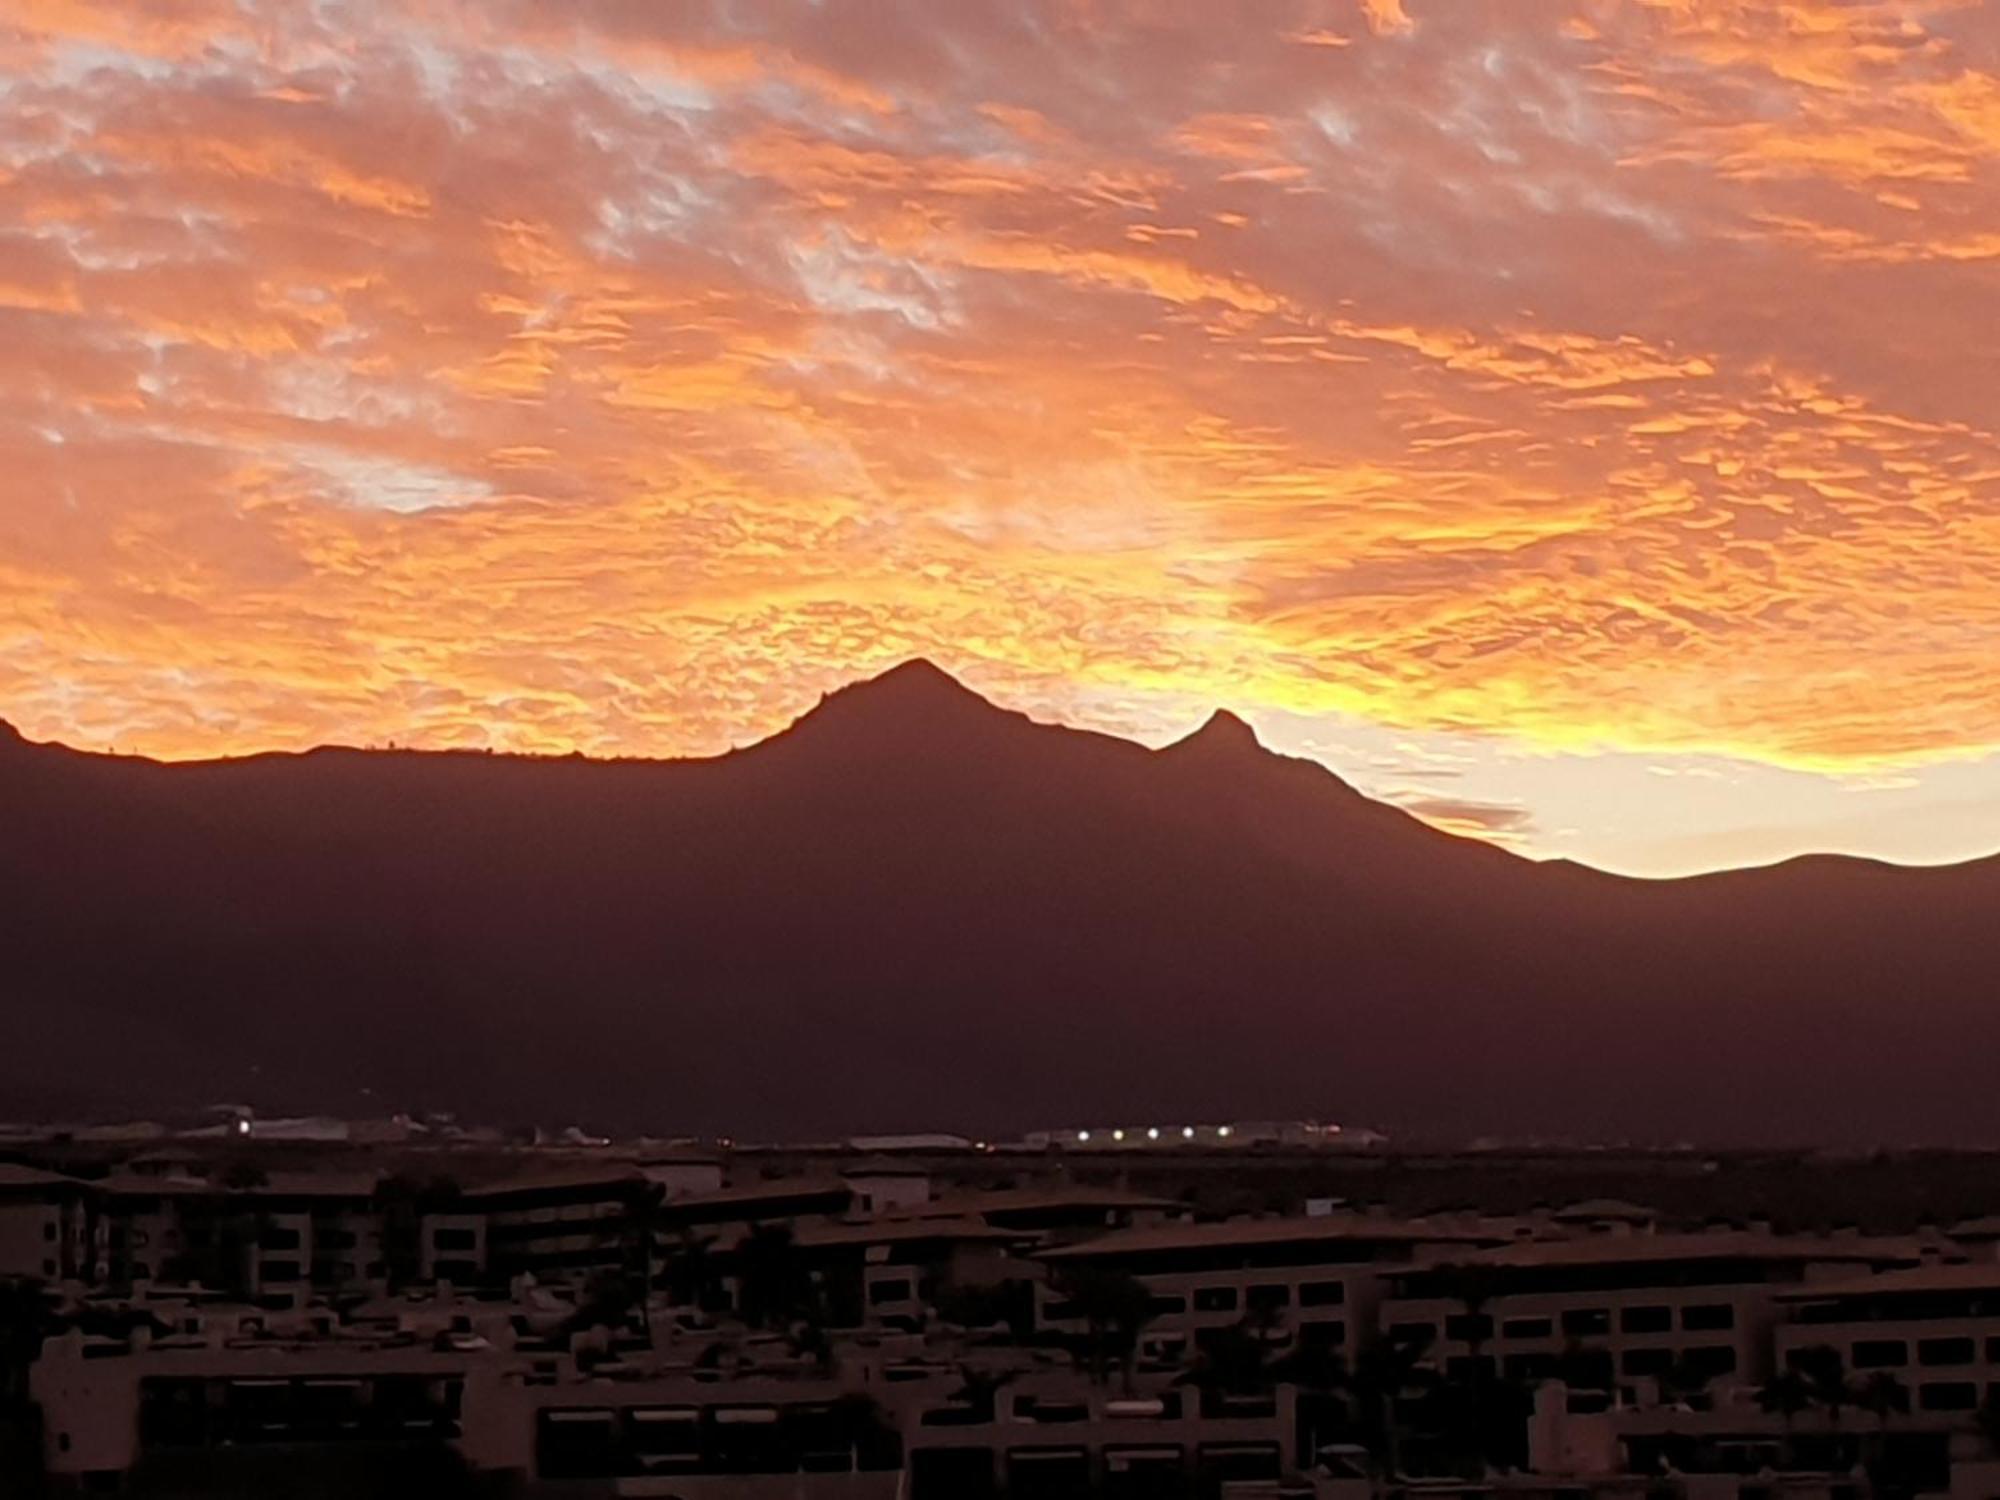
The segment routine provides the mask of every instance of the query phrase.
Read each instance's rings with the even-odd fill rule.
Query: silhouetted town
[[[1508,1144],[1417,1150],[1362,1129],[1311,1122],[1130,1122],[1054,1128],[1006,1142],[922,1134],[788,1145],[511,1134],[436,1120],[275,1120],[228,1108],[198,1127],[19,1127],[0,1133],[0,1236],[9,1407],[7,1492],[599,1495],[976,1500],[980,1497],[1531,1497],[1542,1500],[1855,1500],[1871,1494],[1981,1500],[2000,1491],[2000,1159],[1973,1153],[1719,1153]]]

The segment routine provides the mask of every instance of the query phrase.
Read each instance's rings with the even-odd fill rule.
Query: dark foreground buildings
[[[13,1449],[6,1493],[570,1495],[977,1500],[981,1497],[1549,1496],[1551,1500],[1858,1500],[1871,1495],[2000,1495],[2000,1222],[1980,1216],[1882,1225],[1709,1222],[1618,1198],[1447,1206],[1296,1196],[1249,1211],[1214,1201],[1256,1179],[1276,1198],[1302,1173],[1273,1158],[1132,1163],[1043,1144],[1007,1159],[930,1145],[901,1158],[841,1149],[767,1157],[604,1147],[463,1155],[231,1151],[217,1147],[0,1165],[0,1247]]]

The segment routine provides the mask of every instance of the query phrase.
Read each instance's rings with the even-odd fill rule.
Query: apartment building
[[[401,1482],[447,1454],[509,1493],[702,1497],[946,1500],[1091,1494],[1131,1497],[1217,1495],[1224,1484],[1273,1483],[1297,1465],[1292,1391],[1215,1401],[1163,1381],[1130,1391],[1097,1386],[1072,1370],[1040,1367],[1029,1352],[985,1353],[975,1375],[962,1349],[929,1350],[918,1340],[844,1346],[830,1366],[799,1360],[772,1341],[737,1338],[726,1368],[709,1366],[691,1347],[613,1349],[589,1361],[515,1333],[508,1303],[401,1304],[346,1321],[319,1314],[268,1318],[247,1307],[207,1307],[165,1338],[138,1329],[125,1341],[69,1333],[50,1342],[31,1375],[50,1475],[87,1488],[116,1488],[135,1470],[178,1477],[192,1487],[240,1479],[262,1461],[297,1464],[304,1453],[330,1473],[372,1462]]]
[[[928,1320],[941,1288],[990,1284],[1030,1274],[1031,1266],[1015,1257],[1035,1243],[1032,1232],[996,1228],[976,1218],[925,1218],[815,1224],[799,1228],[793,1244],[821,1294],[830,1326],[838,1328],[885,1327],[915,1330]]]
[[[1061,1372],[1028,1372],[988,1395],[930,1387],[919,1402],[904,1406],[902,1428],[907,1452],[908,1500],[989,1500],[993,1497],[1105,1496],[1128,1500],[1189,1496],[1275,1494],[1281,1477],[1296,1472],[1305,1457],[1297,1452],[1296,1393],[1287,1385],[1247,1398],[1207,1399],[1191,1388],[1159,1385],[1129,1391],[1095,1386]]]
[[[1919,1253],[1914,1241],[1792,1238],[1741,1232],[1681,1234],[1623,1233],[1521,1243],[1448,1255],[1431,1254],[1421,1263],[1389,1270],[1379,1317],[1384,1334],[1425,1347],[1429,1363],[1452,1374],[1492,1369],[1510,1379],[1532,1381],[1555,1377],[1607,1391],[1668,1377],[1755,1384],[1771,1372],[1771,1328],[1780,1319],[1779,1296],[1813,1279],[1917,1262]]]
[[[1272,1345],[1315,1345],[1328,1350],[1345,1348],[1372,1337],[1384,1271],[1445,1251],[1472,1252],[1508,1239],[1515,1228],[1506,1222],[1427,1223],[1351,1214],[1311,1217],[1236,1220],[1216,1223],[1170,1222],[1124,1230],[1044,1251],[1037,1257],[1049,1274],[1036,1293],[1037,1326],[1047,1331],[1081,1334],[1085,1325],[1064,1289],[1065,1273],[1082,1269],[1110,1270],[1138,1278],[1154,1295],[1154,1316],[1144,1331],[1143,1352],[1156,1361],[1184,1357],[1207,1331],[1249,1322],[1263,1329]]]
[[[803,1176],[747,1183],[665,1201],[655,1215],[657,1253],[663,1256],[690,1242],[711,1243],[737,1237],[754,1225],[828,1222],[852,1215],[858,1198],[852,1185],[839,1177]]]
[[[643,1273],[650,1263],[649,1211],[661,1192],[635,1164],[612,1162],[534,1171],[465,1190],[456,1200],[426,1215],[423,1227],[425,1259],[434,1272],[439,1263],[503,1281],[521,1274],[582,1276],[598,1270]]]
[[[1773,1331],[1777,1363],[1798,1366],[1803,1350],[1832,1348],[1858,1383],[1886,1373],[1906,1388],[1912,1418],[1940,1425],[1959,1424],[1986,1402],[2000,1403],[2000,1262],[1989,1260],[1971,1263],[1925,1265],[1783,1289],[1777,1297],[1784,1318]]]
[[[251,1298],[303,1297],[312,1293],[380,1286],[385,1277],[383,1219],[377,1196],[379,1180],[375,1173],[289,1173],[274,1173],[238,1187],[168,1175],[120,1173],[89,1185],[103,1221],[103,1278],[111,1283],[196,1282]]]
[[[239,1309],[188,1319],[198,1330],[155,1339],[140,1331],[127,1343],[70,1333],[48,1343],[30,1373],[30,1394],[42,1413],[45,1469],[55,1477],[103,1489],[145,1460],[197,1468],[204,1455],[260,1447],[333,1450],[366,1446],[439,1446],[457,1437],[461,1393],[474,1353],[393,1329],[271,1335]]]
[[[0,1277],[17,1277],[50,1283],[94,1279],[99,1272],[99,1240],[93,1197],[87,1184],[63,1175],[14,1164],[0,1164]]]

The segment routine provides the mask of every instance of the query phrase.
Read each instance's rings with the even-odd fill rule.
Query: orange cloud
[[[2000,747],[2000,447],[1989,407],[2000,212],[2000,33],[1985,6],[1725,0],[1305,7],[1274,28],[1219,14],[994,1],[836,23],[816,7],[387,3],[365,37],[297,6],[70,4],[18,6],[0,68],[0,711],[33,734],[180,755],[347,740],[646,753],[716,750],[772,729],[827,685],[917,651],[938,655],[1013,703],[1155,735],[1207,700],[1549,750],[1703,753],[1840,774],[1968,757]],[[1532,845],[1539,825],[1454,794],[1429,815]]]

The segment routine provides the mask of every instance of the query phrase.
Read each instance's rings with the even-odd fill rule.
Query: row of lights
[[[1127,1139],[1128,1132],[1121,1127],[1110,1131],[1111,1140],[1121,1143]],[[1160,1127],[1150,1127],[1145,1132],[1146,1138],[1151,1141],[1161,1140],[1162,1134]],[[1089,1143],[1092,1139],[1092,1132],[1088,1130],[1078,1130],[1076,1138],[1079,1143]],[[1179,1132],[1184,1139],[1193,1140],[1196,1135],[1196,1127],[1186,1126]],[[1224,1125],[1217,1128],[1217,1136],[1227,1139],[1232,1133],[1232,1126]]]

